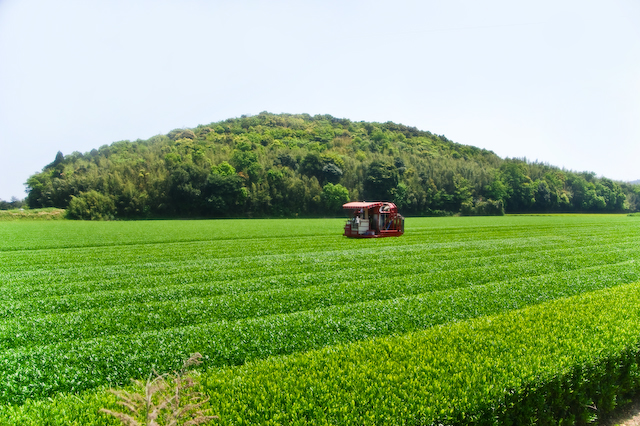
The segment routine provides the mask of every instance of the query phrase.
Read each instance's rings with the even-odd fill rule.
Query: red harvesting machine
[[[344,204],[343,208],[351,211],[351,217],[347,222],[344,229],[344,236],[355,238],[372,238],[404,235],[404,218],[397,211],[397,207],[394,203],[386,202],[364,202],[352,202]]]

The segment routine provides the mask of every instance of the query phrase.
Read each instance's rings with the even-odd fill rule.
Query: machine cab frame
[[[351,202],[343,205],[344,209],[350,211],[351,216],[345,225],[344,232],[344,236],[355,238],[371,238],[403,235],[404,231],[404,217],[398,213],[395,203],[378,201],[374,202]]]

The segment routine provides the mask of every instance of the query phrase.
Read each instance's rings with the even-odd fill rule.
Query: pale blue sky
[[[118,0],[90,1],[0,0],[0,199],[24,198],[24,181],[54,159],[56,153],[86,152],[121,139],[143,139],[181,127],[190,127],[258,112],[327,114],[356,121],[391,121],[446,135],[450,140],[492,150],[502,157],[525,157],[573,170],[594,172],[617,180],[640,180],[640,2],[634,0],[502,1],[290,1]]]

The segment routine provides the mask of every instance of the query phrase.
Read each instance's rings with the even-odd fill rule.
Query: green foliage
[[[216,166],[212,166],[211,171],[212,175],[213,174],[224,176],[232,176],[236,174],[236,169],[227,162],[225,161],[222,162]]]
[[[233,174],[212,174],[207,177],[206,183],[204,186],[203,195],[205,199],[204,213],[209,216],[223,216],[227,214],[237,206],[242,206],[247,196],[245,188],[243,186],[243,179],[237,175]]]
[[[202,381],[213,401],[212,408],[219,411],[222,424],[264,424],[268,422],[291,424],[311,420],[315,424],[490,424],[586,424],[609,412],[640,386],[638,371],[640,367],[638,308],[638,283],[561,300],[495,316],[466,321],[400,336],[373,340],[250,364],[203,377]]]
[[[26,207],[26,204],[24,200],[20,200],[13,196],[9,202],[0,199],[0,210],[10,210],[19,209],[23,207]]]
[[[245,116],[191,129],[179,129],[145,140],[115,142],[84,154],[76,152],[66,156],[58,151],[53,162],[27,180],[28,192],[26,202],[31,208],[50,207],[67,208],[73,198],[90,191],[96,191],[113,199],[116,207],[115,217],[230,217],[324,215],[336,213],[327,209],[321,198],[322,187],[328,183],[345,187],[353,199],[394,200],[406,215],[449,215],[465,211],[478,200],[492,200],[503,205],[507,213],[530,212],[614,212],[640,210],[640,185],[623,184],[588,173],[569,172],[544,164],[515,159],[502,160],[490,151],[454,143],[444,137],[399,124],[354,122],[325,115],[263,114]],[[242,179],[240,191],[233,191],[235,199],[210,199],[209,175],[238,176]],[[272,170],[289,169],[281,179],[274,179]],[[483,206],[472,214],[484,214]]]
[[[248,171],[257,161],[257,154],[254,152],[243,150],[234,150],[233,154],[230,160],[231,164],[237,169],[243,171]]]
[[[507,207],[516,211],[521,210],[526,210],[532,207],[535,202],[535,190],[533,182],[527,174],[526,164],[518,162],[507,162],[501,166],[500,171],[507,188],[508,197],[506,200]]]
[[[391,162],[379,161],[374,161],[369,166],[367,170],[367,175],[364,182],[365,198],[372,200],[380,200],[387,201],[392,199],[394,190],[398,184],[398,171],[395,165]]]
[[[620,392],[612,386],[636,386],[623,374],[632,354],[614,350],[610,353],[582,343],[580,339],[617,329],[615,336],[627,336],[627,323],[636,325],[637,287],[618,286],[640,280],[640,235],[634,217],[589,216],[527,216],[492,218],[408,218],[403,238],[362,241],[340,237],[343,220],[294,220],[150,221],[13,223],[0,229],[0,279],[3,283],[0,308],[0,424],[61,424],[109,424],[106,416],[97,417],[98,408],[115,406],[116,400],[91,395],[102,387],[127,385],[131,378],[143,380],[151,367],[159,371],[177,370],[188,353],[203,353],[201,382],[222,422],[262,423],[267,415],[274,423],[283,422],[271,409],[292,417],[309,415],[312,423],[323,423],[322,412],[331,413],[333,424],[341,424],[347,394],[365,410],[350,408],[356,422],[366,423],[366,411],[387,416],[375,422],[421,415],[419,398],[444,397],[432,405],[452,416],[483,416],[488,412],[511,419],[513,403],[523,407],[557,407],[574,396],[594,395],[591,383],[601,383],[610,390],[591,400],[606,408]],[[562,309],[563,299],[580,295],[579,304],[600,299],[582,316],[574,306]],[[333,371],[334,362],[353,372],[314,379],[315,371]],[[537,314],[516,311],[554,300],[560,303],[541,307]],[[615,325],[591,314],[598,311],[616,316]],[[424,390],[420,383],[437,383],[445,393]],[[286,409],[272,393],[292,396]],[[327,409],[307,412],[293,401]],[[358,362],[349,348],[372,357]],[[562,341],[548,336],[564,335],[564,326],[574,333]],[[314,360],[309,369],[296,363],[307,356]],[[444,357],[437,363],[415,348]],[[521,365],[541,368],[517,375]],[[552,415],[582,415],[573,408]],[[556,330],[544,335],[543,318]],[[429,370],[414,380],[405,375]],[[543,363],[533,362],[547,350]],[[296,355],[317,349],[316,355]],[[331,400],[314,399],[320,394]]]
[[[490,200],[477,200],[474,202],[466,202],[462,203],[461,214],[467,216],[501,216],[505,214],[504,206],[502,200],[497,201],[489,199]]]
[[[338,213],[340,210],[343,204],[347,203],[350,199],[348,190],[340,184],[333,185],[332,183],[328,183],[323,187],[322,198],[323,206],[326,210],[331,213]]]
[[[339,167],[333,163],[329,163],[322,167],[322,178],[326,181],[330,183],[337,183],[340,179],[343,173]]]
[[[84,193],[80,193],[79,197],[73,197],[69,205],[67,212],[67,216],[72,219],[95,220],[104,220],[113,219],[116,212],[115,203],[108,195],[104,195],[94,190]]]

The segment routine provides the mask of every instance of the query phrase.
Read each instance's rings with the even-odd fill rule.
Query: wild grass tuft
[[[115,417],[128,426],[174,426],[181,425],[188,426],[204,424],[219,418],[214,415],[206,415],[202,407],[210,398],[204,398],[200,392],[194,390],[195,384],[193,379],[188,373],[188,369],[192,366],[201,364],[202,354],[196,353],[185,361],[180,371],[166,374],[151,373],[146,381],[134,380],[135,386],[142,390],[138,393],[112,389],[109,391],[119,398],[118,404],[124,407],[129,413],[115,411],[103,408],[99,411]]]

